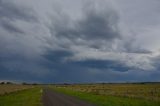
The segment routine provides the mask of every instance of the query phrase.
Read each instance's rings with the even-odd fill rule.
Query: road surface
[[[43,94],[42,98],[43,106],[95,106],[95,105],[90,104],[86,102],[75,98],[70,96],[59,93],[56,92],[50,89],[46,88],[43,90]]]

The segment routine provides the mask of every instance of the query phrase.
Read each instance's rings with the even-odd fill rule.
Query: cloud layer
[[[125,0],[120,1],[116,0],[106,0],[102,1],[94,0],[77,0],[79,1],[72,0],[68,1],[62,0],[33,0],[35,1],[30,0],[26,1],[22,0],[0,0],[0,73],[0,80],[16,80],[48,82],[101,82],[124,81],[159,81],[160,72],[158,71],[160,67],[159,66],[160,54],[158,44],[160,43],[155,41],[160,33],[158,29],[160,25],[160,21],[152,22],[154,17],[160,17],[157,13],[158,7],[154,6],[154,8],[146,9],[142,9],[151,3],[158,5],[159,2],[155,0],[154,1],[144,0],[140,1],[134,1],[133,3],[129,3]],[[142,17],[146,16],[146,11],[150,12],[154,11],[153,16],[141,22]],[[133,7],[138,4],[138,8]],[[132,7],[128,7],[128,5],[133,5]],[[149,39],[153,36],[153,40]],[[141,11],[136,11],[138,9]]]

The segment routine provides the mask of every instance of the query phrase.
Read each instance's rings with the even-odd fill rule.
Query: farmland
[[[0,95],[4,95],[9,93],[18,91],[27,89],[32,88],[34,87],[30,85],[19,85],[11,84],[7,84],[5,85],[0,85]]]
[[[30,85],[31,86],[27,85],[28,86],[24,85],[26,86],[22,85],[1,85],[0,87],[1,91],[0,89],[1,93],[0,98],[0,106],[41,106],[41,94],[42,96],[41,88],[39,87],[34,87]]]
[[[8,84],[0,85],[0,93],[1,91],[0,98],[0,106],[47,106],[51,106],[51,104],[55,104],[65,106],[67,104],[65,103],[75,104],[78,106],[81,104],[87,104],[83,106],[90,106],[90,104],[94,104],[97,106],[160,106],[160,84],[158,83],[145,83],[143,84],[75,84],[67,85],[69,84],[55,85],[20,85]],[[69,96],[62,95],[65,94]],[[44,89],[44,91],[41,90]],[[80,103],[78,104],[75,103]]]
[[[64,86],[64,85],[52,87],[59,92],[63,92],[63,93],[77,97],[84,100],[92,102],[101,106],[118,106],[116,105],[123,106],[143,106],[141,105],[150,106],[159,106],[160,104],[160,84],[92,84],[88,85],[68,85]]]

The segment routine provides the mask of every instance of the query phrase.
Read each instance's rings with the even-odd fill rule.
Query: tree
[[[5,84],[5,82],[1,82],[0,84],[3,84],[1,85]]]

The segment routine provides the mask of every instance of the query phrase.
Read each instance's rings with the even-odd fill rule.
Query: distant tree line
[[[1,81],[3,82],[0,82],[1,85],[8,84],[14,84],[11,82],[7,82]]]
[[[23,82],[22,85],[41,85],[37,83],[31,83]]]
[[[8,82],[10,81],[5,82],[7,81],[2,81],[1,83],[0,81],[0,85],[7,85],[12,84],[16,84],[18,83]],[[23,82],[18,84],[25,85],[40,85],[37,83],[31,83]]]

